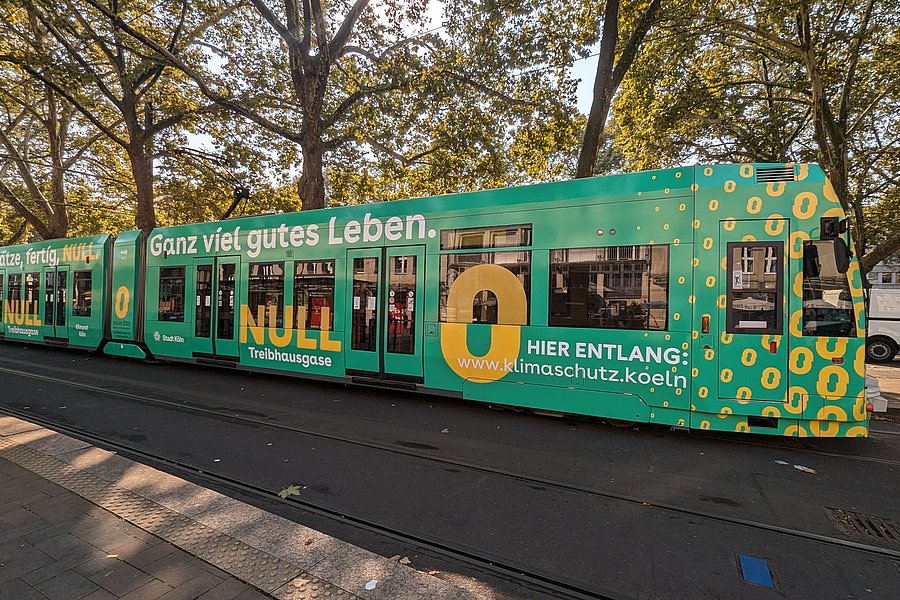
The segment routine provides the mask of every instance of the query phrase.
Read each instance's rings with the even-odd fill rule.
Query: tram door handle
[[[777,352],[777,342],[775,341],[770,341],[769,348],[771,354],[776,354]]]

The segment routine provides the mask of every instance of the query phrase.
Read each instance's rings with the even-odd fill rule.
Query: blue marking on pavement
[[[765,560],[750,556],[738,554],[743,577],[745,581],[771,588],[775,588],[773,582],[767,562]]]

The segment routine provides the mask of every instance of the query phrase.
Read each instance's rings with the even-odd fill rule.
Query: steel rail
[[[509,470],[481,465],[462,460],[438,457],[428,453],[376,442],[365,441],[332,434],[328,434],[238,414],[230,414],[220,411],[140,395],[47,376],[8,369],[0,367],[0,372],[36,379],[120,397],[137,402],[162,405],[179,410],[207,415],[215,418],[258,425],[406,456],[493,475],[497,475],[522,481],[629,503],[679,514],[780,534],[883,556],[896,560],[900,559],[900,551],[854,541],[753,520],[714,513],[671,504],[654,502],[644,498],[622,494]],[[873,462],[889,464],[900,464],[900,462],[872,458]],[[35,417],[33,413],[25,411],[20,414],[23,418]],[[844,455],[836,454],[838,458],[854,458]]]
[[[118,453],[123,456],[137,457],[153,464],[166,466],[179,473],[201,478],[220,487],[228,488],[259,499],[302,509],[320,516],[390,538],[407,545],[459,561],[477,569],[490,571],[497,577],[514,581],[520,585],[526,582],[532,591],[550,593],[557,597],[578,600],[622,600],[621,596],[612,596],[607,592],[586,589],[576,582],[530,570],[528,567],[498,556],[485,556],[474,549],[465,548],[446,540],[442,541],[409,531],[387,526],[315,503],[293,497],[283,498],[277,492],[196,466],[179,459],[173,458],[126,443],[113,440],[70,425],[64,425],[28,412],[2,406],[0,413],[18,417]]]

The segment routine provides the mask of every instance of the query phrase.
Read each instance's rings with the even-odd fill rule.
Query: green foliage
[[[856,0],[851,2],[757,3],[734,0],[727,2],[678,3],[669,9],[666,25],[650,34],[644,51],[626,78],[613,107],[620,130],[617,142],[628,169],[643,169],[695,162],[821,162],[832,179],[848,213],[855,219],[858,248],[869,248],[876,239],[887,239],[866,225],[866,207],[873,207],[897,195],[897,155],[900,150],[900,86],[896,85],[900,64],[900,9],[894,4]],[[808,53],[798,30],[801,10],[808,10],[811,34]]]
[[[354,113],[354,145],[331,154],[327,181],[331,202],[345,204],[474,190],[565,178],[572,174],[584,119],[574,108],[576,83],[566,74],[577,52],[582,52],[595,34],[597,7],[589,3],[536,2],[486,3],[446,3],[443,29],[422,39],[422,62],[409,88],[400,93],[377,97]]]

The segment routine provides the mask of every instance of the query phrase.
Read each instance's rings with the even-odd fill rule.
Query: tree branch
[[[323,129],[330,128],[341,120],[352,107],[356,103],[366,98],[397,90],[406,87],[407,81],[401,82],[393,82],[374,87],[356,91],[343,100],[340,104],[334,111],[331,116],[323,120]]]
[[[15,244],[22,236],[26,230],[28,223],[27,219],[23,219],[23,220],[19,226],[7,240],[2,244],[7,246]]]
[[[35,228],[38,234],[44,239],[48,239],[52,236],[46,225],[30,210],[19,200],[3,181],[0,181],[0,196],[10,204],[16,212]]]
[[[494,89],[471,78],[446,69],[442,69],[435,71],[437,73],[466,84],[489,95],[503,100],[513,105],[519,106],[532,107],[537,105],[533,102],[516,99]]]
[[[633,62],[646,36],[653,24],[656,18],[656,14],[660,7],[660,0],[652,0],[646,11],[643,13],[619,58],[612,75],[612,90],[617,89],[621,83],[627,71]]]
[[[137,40],[155,52],[172,66],[180,70],[193,80],[204,95],[211,100],[243,116],[264,128],[294,143],[301,143],[302,137],[302,132],[295,132],[277,124],[237,102],[218,93],[211,89],[202,76],[176,56],[156,42],[134,29],[127,23],[117,16],[111,13],[97,0],[84,0],[89,4],[107,16],[115,19],[116,25]],[[250,0],[255,2],[260,0]]]
[[[328,47],[328,52],[331,62],[337,59],[350,37],[357,22],[362,13],[367,7],[369,0],[356,0],[353,6],[348,13],[345,18]]]
[[[18,66],[37,79],[49,86],[68,101],[95,126],[114,142],[124,148],[128,148],[128,142],[117,135],[77,101],[70,93],[40,72],[36,70],[27,62],[10,55],[0,55],[0,62],[7,62]]]
[[[856,35],[853,40],[849,53],[851,57],[843,87],[839,105],[839,122],[846,129],[850,105],[850,98],[860,54],[859,50],[869,25],[874,5],[874,0],[869,0],[865,10],[864,16]]]
[[[861,265],[864,273],[870,272],[878,263],[900,251],[900,229],[892,234],[861,258]]]
[[[278,18],[268,7],[262,0],[249,0],[260,14],[290,47],[301,48],[302,44],[294,35]]]

